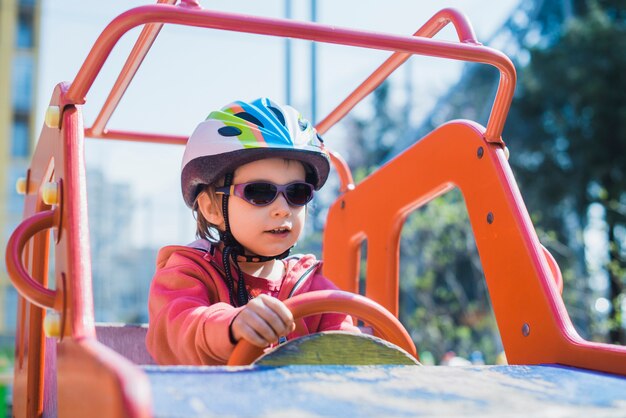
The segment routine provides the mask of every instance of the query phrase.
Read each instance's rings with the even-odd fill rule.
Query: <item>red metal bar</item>
[[[404,327],[395,316],[375,301],[354,293],[332,290],[319,290],[321,291],[310,292],[285,300],[285,304],[293,314],[295,319],[326,312],[345,312],[363,320],[369,324],[385,339],[397,345],[417,359],[417,353],[415,345]]]
[[[151,5],[132,9],[113,20],[105,29],[96,42],[78,73],[65,98],[68,103],[81,104],[85,102],[85,97],[112,49],[124,33],[137,26],[152,23],[166,23],[275,36],[289,37],[314,41],[415,54],[489,64],[500,70],[500,82],[485,135],[488,141],[501,143],[501,134],[506,116],[513,96],[516,77],[513,65],[509,59],[500,52],[483,46],[439,41],[420,37],[411,37],[381,34],[304,22],[248,16],[164,5]],[[471,30],[461,24],[457,30],[464,37],[472,37]],[[442,24],[440,19],[433,27]]]
[[[339,121],[357,104],[374,90],[392,73],[412,55],[404,52],[395,52],[343,101],[325,118],[317,124],[316,128],[320,134],[324,134],[331,127]],[[448,8],[442,10],[437,13],[415,32],[413,36],[417,36],[430,38],[434,36],[444,28],[449,23],[453,23],[460,41],[467,44],[480,45],[477,41],[471,25],[465,15],[454,9]]]
[[[152,46],[161,29],[164,24],[149,24],[144,27],[128,57],[115,83],[90,129],[93,137],[101,137],[111,117],[148,52]],[[158,0],[158,4],[174,4],[177,0]]]
[[[21,295],[30,302],[42,308],[46,309],[59,308],[57,305],[57,292],[44,287],[29,275],[22,262],[23,258],[24,249],[29,240],[36,234],[55,225],[56,210],[48,210],[36,214],[24,220],[15,230],[12,234],[7,244],[6,259],[6,265],[9,276],[13,284]]]
[[[68,282],[64,284],[68,307],[65,318],[68,326],[65,332],[75,338],[95,337],[92,285],[92,275],[87,206],[87,191],[84,152],[84,128],[81,108],[72,106],[64,110],[59,147],[55,149],[55,177],[64,183],[64,195],[68,197],[63,201],[62,226],[56,249],[56,258],[57,282],[64,280],[58,273],[65,273]]]
[[[92,126],[86,130],[86,136],[105,139],[113,139],[144,142],[154,142],[176,144],[186,144],[186,137],[149,134],[107,130],[106,126],[129,85],[163,25],[151,23],[144,27],[107,99]],[[396,69],[409,58],[410,54],[396,52],[387,60],[347,98],[315,127],[322,134],[340,120],[359,102],[376,88]],[[432,37],[451,22],[454,26],[459,40],[464,43],[478,44],[472,27],[465,15],[454,9],[447,8],[440,11],[415,32],[414,36]],[[352,176],[346,163],[336,154],[332,154],[331,159],[340,176],[340,191],[345,192],[353,183]],[[197,3],[182,2],[181,7],[200,7]],[[159,0],[159,3],[173,4],[176,0]]]
[[[409,58],[411,54],[400,52],[395,52],[346,98],[321,121],[316,126],[317,131],[322,135],[349,113],[356,105],[373,91],[392,73]],[[477,41],[472,27],[465,15],[454,9],[449,8],[441,10],[437,13],[415,32],[413,36],[433,37],[449,23],[453,23],[460,41],[469,44],[480,45]],[[354,186],[349,168],[345,161],[336,159],[332,161],[340,176],[340,192],[342,193]]]
[[[338,173],[340,181],[340,187],[339,189],[340,193],[343,193],[354,188],[354,181],[352,176],[351,171],[347,163],[339,153],[329,150],[330,159],[332,163],[336,169]]]
[[[93,138],[97,138],[113,140],[119,140],[135,142],[157,142],[163,144],[185,145],[189,137],[185,136],[156,134],[151,134],[127,131],[109,130],[104,130],[98,135],[95,134],[91,127],[85,130],[85,136]]]

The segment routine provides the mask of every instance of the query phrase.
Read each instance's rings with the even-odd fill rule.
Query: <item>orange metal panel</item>
[[[368,241],[366,295],[398,314],[398,280],[399,236],[403,222],[410,212],[456,185],[464,196],[486,278],[494,311],[508,360],[512,364],[556,363],[626,375],[626,347],[588,342],[582,339],[574,330],[560,295],[549,263],[539,242],[501,146],[484,140],[484,128],[474,123],[460,121],[444,125],[418,142],[351,190],[344,193],[332,206],[329,212],[324,239],[325,273],[344,290],[356,291],[356,266],[346,266],[357,260],[355,243],[366,237]]]
[[[58,366],[58,416],[79,418],[95,416],[113,418],[146,418],[151,416],[151,397],[147,376],[127,359],[91,338],[80,339],[66,338],[58,344],[57,362]]]

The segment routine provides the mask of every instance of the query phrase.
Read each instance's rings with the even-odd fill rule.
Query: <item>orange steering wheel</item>
[[[408,333],[398,319],[381,305],[367,298],[360,295],[338,290],[314,291],[295,296],[284,301],[285,305],[289,308],[295,319],[318,314],[333,312],[345,313],[361,319],[373,327],[382,338],[400,347],[417,359],[416,348]],[[227,363],[231,366],[250,364],[263,354],[264,349],[256,346],[242,338],[235,347]]]

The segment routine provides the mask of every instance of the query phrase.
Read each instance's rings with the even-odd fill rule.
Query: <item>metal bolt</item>
[[[26,177],[19,177],[16,183],[16,190],[18,194],[22,195],[26,194],[27,190],[27,185],[28,185]]]
[[[522,333],[524,337],[528,337],[530,333],[530,327],[528,323],[524,323],[522,327]]]
[[[58,129],[61,125],[61,114],[59,106],[49,106],[46,111],[44,121],[45,125],[50,128],[54,128]]]
[[[478,148],[477,152],[477,156],[480,160],[483,157],[484,153],[484,149],[482,146]]]
[[[59,203],[59,188],[57,182],[48,182],[42,186],[42,193],[41,197],[43,202],[48,205],[55,205]]]
[[[46,313],[43,326],[45,335],[49,337],[58,338],[61,336],[61,319],[59,314],[55,311],[48,310]]]
[[[487,216],[487,221],[490,225],[491,224],[494,222],[494,216],[492,212],[489,212]]]

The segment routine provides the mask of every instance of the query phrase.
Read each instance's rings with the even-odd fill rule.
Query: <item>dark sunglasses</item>
[[[281,192],[290,206],[303,206],[310,202],[314,194],[314,187],[310,184],[299,181],[293,182],[283,185],[279,185],[264,181],[258,181],[254,182],[237,184],[226,187],[216,188],[216,194],[233,195],[243,199],[249,203],[256,206],[266,206],[273,202],[277,197]]]

